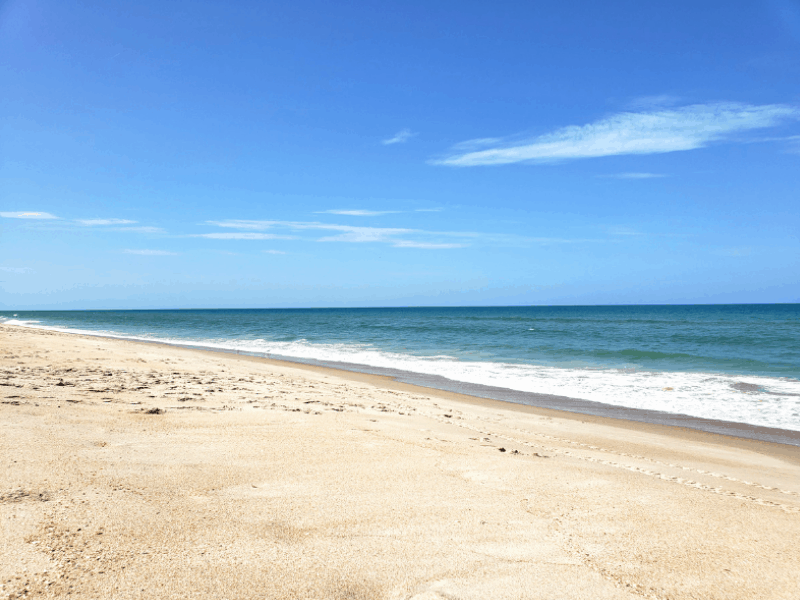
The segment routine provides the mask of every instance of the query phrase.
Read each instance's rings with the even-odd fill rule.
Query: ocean
[[[800,304],[766,305],[404,308],[205,310],[0,311],[0,321],[36,327],[223,350],[394,376],[403,381],[512,401],[604,415],[603,406],[644,411],[800,431]],[[583,401],[565,405],[557,397]]]

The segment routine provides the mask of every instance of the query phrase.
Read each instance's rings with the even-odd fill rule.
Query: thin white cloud
[[[376,241],[387,236],[414,232],[415,230],[400,228],[388,228],[366,227],[325,223],[319,222],[287,221],[230,220],[224,221],[209,221],[209,223],[222,227],[241,229],[251,229],[260,230],[276,228],[284,228],[298,231],[303,230],[325,230],[342,232],[342,235],[351,235],[359,239],[352,241]],[[217,234],[204,234],[203,237],[233,236],[258,236],[262,235],[269,236],[274,234],[255,234],[243,233],[235,234],[219,233]],[[320,241],[334,241],[331,237]],[[245,239],[263,239],[261,238],[241,238]]]
[[[681,102],[681,98],[677,96],[668,94],[642,96],[632,100],[627,104],[627,108],[634,110],[643,110],[677,105]]]
[[[127,249],[122,252],[127,254],[147,256],[172,256],[177,255],[177,253],[168,251],[148,249]]]
[[[444,210],[443,208],[419,208],[421,209],[416,209],[413,211],[418,212],[440,212]]]
[[[734,133],[775,126],[786,120],[800,118],[800,110],[792,106],[776,104],[758,106],[739,103],[711,103],[645,112],[623,112],[583,126],[569,126],[526,141],[513,141],[483,150],[456,153],[442,159],[432,160],[431,164],[455,166],[501,165],[521,162],[542,163],[616,155],[635,155],[664,153],[697,149],[716,141],[722,141]]]
[[[601,175],[599,177],[607,178],[622,179],[642,179],[663,178],[667,176],[665,174],[645,172],[627,172],[615,174]]]
[[[381,141],[383,145],[391,145],[399,143],[404,143],[413,137],[418,135],[407,128],[404,128],[397,133],[392,137]]]
[[[165,230],[159,227],[147,226],[138,226],[134,227],[121,227],[112,229],[115,231],[131,232],[140,233],[163,233]]]
[[[262,230],[271,228],[281,223],[276,221],[254,220],[246,220],[228,219],[230,220],[216,221],[207,221],[207,223],[216,226],[226,228]]]
[[[99,219],[76,219],[76,222],[82,225],[89,226],[97,226],[120,225],[128,225],[137,223],[137,221],[125,219],[118,219],[114,218],[106,219]]]
[[[58,219],[58,217],[46,212],[22,211],[15,211],[13,212],[0,212],[0,217],[8,218],[27,219]]]
[[[399,228],[350,227],[348,226],[331,226],[322,228],[343,232],[337,235],[320,238],[318,241],[323,242],[349,242],[353,243],[376,242],[390,242],[394,236],[406,234],[415,233],[415,230]]]
[[[384,243],[400,248],[413,248],[442,249],[467,247],[474,243],[524,247],[533,245],[571,244],[608,242],[608,239],[578,239],[547,237],[528,237],[511,234],[499,234],[463,231],[432,231],[419,229],[368,227],[313,222],[242,220],[208,221],[220,227],[251,230],[277,229],[282,228],[297,231],[328,231],[336,233],[312,240],[318,242],[367,243]],[[242,233],[230,234],[221,233],[217,234],[206,234],[202,237],[215,236],[226,236],[222,239],[261,239],[260,235],[269,236],[273,234]],[[227,236],[238,236],[233,238]]]
[[[504,143],[504,139],[499,137],[487,137],[483,138],[476,138],[460,142],[452,146],[452,149],[466,152],[469,151],[474,151],[480,148],[484,148],[493,146]]]
[[[136,233],[143,233],[147,234],[164,233],[164,229],[160,227],[150,226],[129,226],[134,225],[139,222],[134,220],[111,218],[95,219],[77,219],[74,221],[84,226],[101,227],[115,226],[108,229],[102,229],[105,231],[116,231]]]
[[[336,232],[336,234],[322,237],[315,240],[319,242],[368,243],[387,243],[401,247],[413,247],[409,245],[397,245],[401,242],[408,244],[413,243],[407,240],[398,240],[399,236],[407,237],[412,236],[425,238],[447,236],[473,237],[477,234],[454,232],[434,232],[404,228],[369,227],[322,223],[318,222],[235,220],[215,221],[209,223],[222,227],[254,230],[262,229],[282,228],[298,231],[325,231]],[[219,233],[217,234],[205,234],[204,237],[215,236],[227,236],[221,239],[262,239],[254,236],[270,236],[263,239],[278,237],[271,234],[247,233]],[[430,247],[437,242],[424,239],[413,242],[426,245]],[[444,244],[439,247],[456,247],[451,244]],[[234,238],[229,236],[248,236]]]
[[[210,239],[229,240],[251,240],[284,239],[292,239],[292,237],[272,234],[256,233],[207,233],[205,234],[197,234],[190,236]]]
[[[796,141],[800,140],[800,135],[789,135],[787,136],[769,136],[752,138],[740,141],[744,143],[754,143],[775,142],[792,141]]]
[[[0,271],[4,271],[6,272],[20,274],[26,273],[32,271],[32,269],[27,267],[0,267]]]
[[[389,214],[396,214],[401,211],[380,211],[356,209],[352,210],[342,209],[331,209],[333,210],[318,211],[314,214],[329,214],[349,216],[377,216]]]
[[[543,245],[564,244],[596,243],[602,243],[608,241],[604,239],[590,238],[566,238],[544,237],[531,237],[527,238],[519,238],[525,242]]]
[[[620,226],[610,227],[607,232],[612,235],[621,236],[640,236],[644,234],[632,228],[628,227]]]
[[[283,251],[270,249],[271,250],[263,250],[262,252],[266,254],[281,255],[285,254],[287,253]]]
[[[466,244],[454,243],[443,243],[421,242],[406,240],[399,240],[391,244],[395,247],[400,248],[435,249],[446,249],[463,248],[467,246]]]

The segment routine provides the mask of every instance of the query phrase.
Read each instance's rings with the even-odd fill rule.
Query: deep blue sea
[[[0,312],[0,319],[30,326],[248,352],[291,360],[345,363],[355,369],[366,367],[395,370],[520,391],[551,394],[615,405],[796,430],[800,430],[800,304],[781,305],[420,308],[319,309]]]

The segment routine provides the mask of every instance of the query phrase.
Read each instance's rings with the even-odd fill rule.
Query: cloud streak
[[[610,235],[621,236],[640,236],[644,234],[630,227],[619,226],[607,228]]]
[[[140,233],[164,233],[164,229],[159,227],[147,226],[137,226],[133,227],[124,227],[114,228],[113,231],[118,231]]]
[[[392,244],[394,247],[401,248],[432,249],[448,249],[463,248],[467,246],[466,244],[456,243],[443,243],[421,242],[406,240],[399,240]]]
[[[458,236],[464,238],[473,238],[476,234],[453,232],[435,232],[404,228],[369,227],[322,223],[321,222],[284,221],[227,220],[225,221],[210,221],[209,223],[220,227],[249,230],[262,230],[280,228],[296,231],[324,231],[334,233],[314,239],[318,242],[359,243],[386,243],[399,248],[418,248],[437,249],[465,247],[464,243],[441,243],[429,238],[447,236]],[[202,237],[213,237],[217,239],[276,239],[280,235],[243,232],[241,233],[227,233],[203,234]]]
[[[277,228],[285,228],[298,231],[305,230],[316,230],[339,231],[343,234],[356,234],[366,242],[376,238],[399,234],[416,232],[417,230],[401,228],[387,228],[356,226],[324,223],[320,222],[251,220],[227,220],[225,221],[209,221],[209,223],[220,227],[239,229],[262,230]],[[218,234],[203,234],[203,237],[237,235],[274,235],[272,234],[228,234],[220,233]]]
[[[394,241],[391,239],[398,235],[417,233],[415,230],[396,228],[347,227],[340,226],[332,229],[343,232],[337,235],[319,238],[317,241],[322,242],[347,242],[354,243],[377,242],[383,242]]]
[[[293,237],[273,234],[259,233],[207,233],[203,234],[195,234],[190,237],[196,237],[209,239],[226,240],[263,240],[286,239],[293,239]]]
[[[622,173],[605,175],[601,175],[600,177],[617,179],[642,179],[663,178],[667,176],[664,174],[645,172],[628,172]]]
[[[397,133],[392,137],[384,140],[383,139],[381,143],[385,145],[390,145],[407,142],[408,140],[417,135],[408,128],[404,128]]]
[[[125,219],[115,219],[117,218],[103,219],[98,218],[96,219],[76,219],[76,222],[82,225],[89,226],[97,226],[120,225],[129,225],[137,223],[137,221]]]
[[[256,220],[226,220],[207,222],[218,227],[246,230],[288,229],[296,232],[307,231],[326,231],[332,234],[311,240],[307,238],[299,238],[307,241],[349,243],[384,243],[396,248],[439,249],[452,249],[469,247],[475,243],[523,247],[533,245],[576,244],[605,242],[610,240],[604,239],[578,239],[547,237],[529,237],[512,234],[498,234],[464,231],[433,231],[417,229],[356,226],[315,222]],[[241,232],[233,233],[204,234],[200,237],[213,237],[219,239],[270,239],[271,234]]]
[[[146,256],[172,256],[177,255],[177,253],[168,251],[148,249],[127,249],[122,252],[128,254]]]
[[[352,210],[338,209],[331,209],[333,210],[318,211],[314,214],[329,214],[349,216],[377,216],[389,214],[396,214],[401,211],[380,211],[356,209]]]
[[[47,212],[17,211],[11,212],[0,212],[0,217],[8,218],[27,219],[56,219],[60,218]]]
[[[759,106],[739,103],[709,103],[640,112],[622,112],[583,126],[569,126],[532,139],[501,142],[484,149],[465,152],[460,151],[444,158],[430,161],[430,164],[461,167],[521,163],[549,163],[561,161],[619,155],[640,155],[692,150],[704,147],[713,142],[722,141],[735,133],[775,126],[787,120],[800,118],[800,110],[792,106],[777,104]],[[484,146],[493,139],[474,140]]]
[[[127,219],[109,218],[72,219],[64,220],[47,212],[0,212],[0,217],[23,219],[48,220],[58,220],[62,226],[70,228],[77,226],[95,228],[96,231],[106,232],[110,231],[149,234],[156,234],[165,233],[164,229],[160,227],[137,225],[138,221]]]

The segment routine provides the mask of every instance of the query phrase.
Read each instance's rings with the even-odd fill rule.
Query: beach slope
[[[800,448],[656,426],[543,411],[416,388],[382,378],[234,355],[0,325],[0,598],[207,598],[434,599],[608,598],[798,599],[800,586]]]

